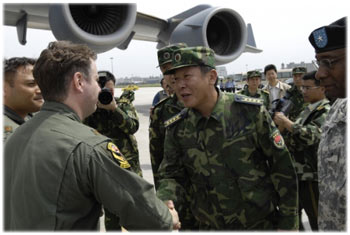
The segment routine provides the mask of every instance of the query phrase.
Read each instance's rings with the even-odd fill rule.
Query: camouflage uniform
[[[176,95],[168,97],[157,103],[150,115],[149,138],[150,143],[149,144],[151,161],[154,180],[156,190],[158,187],[158,183],[159,179],[158,170],[160,164],[163,158],[164,150],[163,145],[164,147],[165,131],[164,122],[169,119],[173,116],[178,113],[184,108],[181,102],[178,100]]]
[[[284,144],[283,140],[261,100],[235,94],[217,91],[219,95],[215,106],[209,117],[204,117],[194,109],[185,108],[178,114],[166,122],[167,129],[166,133],[164,158],[159,168],[160,180],[157,196],[164,201],[173,200],[175,204],[182,202],[184,195],[188,194],[191,199],[191,211],[199,223],[199,230],[257,230],[298,229],[297,184],[297,179],[290,155]],[[180,66],[205,65],[212,67],[214,62],[213,50],[201,47],[180,49],[173,54],[173,70]]]
[[[164,122],[181,111],[184,107],[182,103],[178,99],[176,95],[173,95],[158,102],[152,111],[150,116],[149,137],[149,145],[152,168],[155,186],[156,190],[158,190],[159,182],[160,178],[158,173],[158,169],[161,162],[163,158],[164,150],[165,129]],[[198,229],[197,224],[189,208],[189,204],[191,199],[186,194],[185,196],[187,199],[180,203],[176,203],[176,208],[178,212],[181,223],[181,230],[194,230]],[[182,43],[177,44],[173,44],[169,46],[163,48],[158,51],[158,55],[159,65],[162,65],[171,62],[171,55],[174,49],[176,49],[187,46]]]
[[[312,230],[318,230],[317,222],[318,210],[318,198],[319,198],[317,170],[317,151],[321,134],[321,127],[324,123],[330,108],[329,100],[324,99],[312,104],[310,104],[299,116],[292,126],[291,140],[289,149],[291,153],[295,158],[295,166],[299,181],[299,214],[301,215],[301,210],[304,209],[309,219]],[[301,217],[299,219],[300,229],[302,229]]]
[[[258,89],[255,95],[251,95],[249,92],[248,87],[244,88],[244,89],[237,92],[235,93],[245,95],[251,97],[263,99],[263,103],[267,110],[268,108],[269,110],[269,103],[270,103],[269,99],[269,95],[268,91],[260,89]]]
[[[293,103],[293,107],[289,113],[288,116],[289,119],[294,122],[302,111],[303,111],[308,104],[309,103],[305,103],[304,100],[303,96],[300,90],[294,85],[287,91],[290,95],[290,99],[289,100]]]
[[[323,126],[322,127],[322,133],[318,151],[318,167],[319,189],[320,194],[319,203],[319,210],[318,225],[320,230],[327,231],[346,231],[346,183],[347,179],[346,166],[346,122],[347,98],[343,99],[337,99],[331,108]]]

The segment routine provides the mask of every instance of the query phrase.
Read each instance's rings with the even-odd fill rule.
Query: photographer
[[[131,102],[134,100],[134,93],[132,90],[124,91],[120,98],[114,98],[115,78],[109,71],[99,71],[99,84],[102,89],[99,95],[99,101],[97,105],[97,110],[90,116],[84,120],[84,124],[94,128],[102,134],[112,139],[114,144],[117,145],[120,150],[130,164],[131,166],[131,170],[141,176],[142,176],[142,171],[140,166],[138,148],[136,139],[134,136],[139,127],[139,122],[136,110]],[[107,211],[106,212],[106,230],[120,230],[119,221],[115,220],[114,216]]]

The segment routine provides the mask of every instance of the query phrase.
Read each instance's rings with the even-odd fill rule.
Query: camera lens
[[[99,94],[98,99],[100,103],[106,105],[112,102],[113,98],[113,95],[112,94],[108,88],[102,88],[100,93]]]

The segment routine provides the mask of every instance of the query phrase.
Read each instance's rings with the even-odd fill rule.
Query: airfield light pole
[[[110,56],[111,62],[111,72],[114,76],[113,65],[113,59],[115,58],[111,57]]]

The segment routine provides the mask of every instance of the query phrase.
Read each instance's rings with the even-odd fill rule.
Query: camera
[[[286,116],[287,116],[294,106],[294,105],[290,99],[291,95],[291,93],[287,91],[286,95],[283,98],[272,101],[271,108],[270,106],[269,112],[273,120],[275,112],[281,112]]]
[[[114,78],[113,74],[107,71],[99,71],[98,73],[99,77],[99,81],[98,81],[100,88],[101,86],[101,91],[99,94],[98,99],[100,103],[106,105],[112,102],[113,98],[113,94],[111,93],[109,89],[104,87],[107,81],[112,80],[114,80],[109,78]]]

